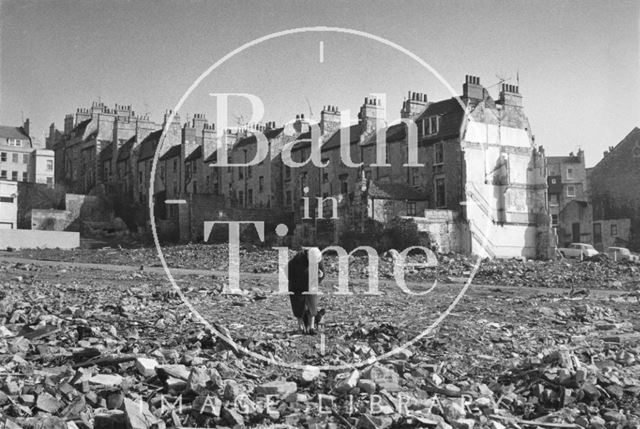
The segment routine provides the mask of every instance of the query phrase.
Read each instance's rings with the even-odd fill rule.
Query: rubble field
[[[600,255],[592,260],[581,261],[569,259],[544,261],[534,260],[483,260],[474,278],[474,282],[486,285],[523,286],[561,288],[574,286],[581,288],[640,290],[640,264],[626,261],[614,261]],[[1,252],[0,255],[55,261],[161,267],[156,247],[126,249],[105,247],[98,249],[77,249],[73,250],[43,249]],[[174,268],[204,269],[222,271],[228,271],[228,245],[188,244],[163,246],[162,251],[168,266]],[[420,267],[427,261],[423,254],[418,254],[407,257],[407,264],[419,264],[415,267],[407,267],[405,271],[407,280],[420,281],[437,279],[442,282],[451,282],[470,275],[476,262],[476,258],[453,254],[437,254],[439,264],[436,268]],[[240,268],[242,272],[255,273],[277,273],[278,253],[274,249],[243,245],[240,250]],[[368,277],[366,253],[360,252],[350,259],[349,273],[350,279],[364,279]],[[379,279],[393,279],[393,259],[381,255],[379,262]],[[325,269],[328,275],[336,276],[338,272],[337,255],[331,254],[325,256]]]
[[[606,261],[578,262],[484,261],[474,282],[451,313],[432,330],[424,330],[440,319],[465,286],[453,277],[464,277],[474,262],[460,257],[440,256],[440,267],[412,272],[414,279],[451,278],[449,282],[413,284],[414,292],[430,292],[422,296],[403,294],[397,286],[381,285],[379,296],[365,296],[367,286],[359,259],[352,264],[353,296],[334,295],[335,282],[328,278],[319,305],[328,311],[317,335],[299,335],[286,296],[277,293],[277,280],[270,276],[241,277],[242,296],[220,293],[227,279],[220,275],[176,275],[177,292],[164,274],[143,269],[154,264],[154,250],[103,250],[86,252],[36,251],[12,252],[15,256],[144,266],[138,271],[119,271],[66,265],[46,266],[0,259],[0,426],[9,429],[146,429],[172,427],[435,428],[439,429],[512,428],[640,429],[640,304],[637,293],[630,292],[638,275],[634,266]],[[165,249],[170,266],[225,269],[226,249],[218,246],[183,246]],[[250,272],[275,271],[275,253],[244,250],[242,269]],[[424,337],[389,356],[377,359],[419,335]],[[598,281],[587,281],[587,273],[599,273]],[[213,330],[233,339],[230,343],[219,338]],[[334,261],[327,261],[327,271],[335,270]],[[382,260],[380,271],[384,271],[391,261]]]

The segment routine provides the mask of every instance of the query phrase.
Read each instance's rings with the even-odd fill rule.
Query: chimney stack
[[[329,106],[325,106],[321,112],[320,126],[321,134],[328,137],[340,128],[340,112],[337,106],[327,105]]]
[[[363,133],[368,134],[377,130],[385,126],[386,124],[386,116],[385,107],[381,99],[365,97],[364,103],[361,107],[358,116],[359,121],[363,126]]]
[[[477,100],[482,100],[485,98],[485,94],[486,90],[484,88],[480,83],[480,78],[476,76],[466,75],[465,78],[465,82],[463,85],[463,97],[465,98]]]
[[[519,87],[515,85],[505,84],[503,83],[501,87],[499,103],[505,106],[522,107],[522,96],[519,92]]]
[[[427,100],[427,94],[409,91],[407,99],[403,101],[403,104],[401,110],[401,118],[406,119],[412,119],[416,117],[424,110],[428,103]]]

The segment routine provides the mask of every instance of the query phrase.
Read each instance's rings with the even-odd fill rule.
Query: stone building
[[[61,134],[56,128],[55,124],[51,124],[47,141],[50,149],[54,150],[56,165],[56,183],[71,192],[88,194],[97,184],[116,184],[120,179],[116,173],[120,151],[126,142],[141,142],[150,133],[160,128],[145,115],[136,115],[130,106],[116,104],[113,109],[100,102],[93,102],[91,108],[78,108],[75,114],[67,114],[64,121],[64,130]],[[130,155],[135,146],[126,150]]]
[[[552,226],[556,231],[559,247],[564,247],[573,242],[587,243],[591,244],[593,240],[592,231],[592,206],[589,200],[587,176],[585,165],[584,151],[580,149],[577,154],[571,153],[567,156],[546,156],[548,175],[547,179],[549,200],[549,210],[552,221]]]
[[[50,187],[54,186],[54,155],[52,151],[37,146],[30,134],[30,122],[28,118],[24,123],[22,127],[0,126],[0,179],[19,182],[42,183]]]
[[[640,251],[640,129],[636,127],[614,147],[605,152],[603,158],[590,170],[589,185],[593,207],[593,219],[594,245],[598,248],[603,249],[610,245],[624,246],[636,251]]]
[[[329,166],[320,169],[308,164],[297,172],[299,176],[290,189],[295,206],[296,219],[300,219],[301,190],[307,183],[313,196],[322,195],[326,203],[338,206],[337,230],[350,229],[366,218],[387,219],[392,216],[410,216],[418,219],[420,224],[429,224],[430,215],[434,222],[455,222],[457,243],[446,242],[441,246],[459,251],[494,257],[523,257],[548,256],[550,247],[550,218],[547,208],[547,187],[544,154],[536,148],[518,87],[504,84],[495,101],[475,76],[467,76],[461,97],[429,102],[425,94],[411,93],[402,105],[401,116],[406,121],[386,126],[384,107],[378,100],[367,98],[361,108],[358,122],[323,139],[322,158],[329,161]],[[408,161],[408,134],[417,132],[419,166],[404,166]],[[377,133],[387,133],[387,147],[384,162],[378,163]],[[341,135],[352,161],[363,165],[356,168],[346,165],[340,151]],[[382,210],[374,202],[381,195],[396,199]],[[304,227],[305,231],[312,230],[313,220]],[[307,159],[300,145],[301,159]],[[443,215],[443,210],[451,211],[451,215]],[[443,236],[435,239],[449,240]]]

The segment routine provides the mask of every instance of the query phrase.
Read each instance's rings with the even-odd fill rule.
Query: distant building
[[[593,205],[594,221],[594,243],[597,248],[603,249],[609,246],[619,246],[628,247],[633,250],[640,251],[640,129],[636,126],[622,141],[604,153],[604,157],[591,169],[589,186]]]
[[[552,220],[552,225],[555,229],[559,241],[558,246],[562,247],[574,242],[593,243],[592,228],[592,207],[589,201],[587,173],[585,166],[584,150],[580,149],[577,154],[571,153],[567,156],[547,156],[547,178],[549,201],[549,210]]]
[[[24,123],[22,127],[0,126],[0,180],[9,180],[17,182],[27,182],[47,184],[50,188],[54,186],[54,155],[53,151],[42,148],[38,148],[34,140],[29,134],[30,129],[29,118]]]
[[[36,149],[32,151],[30,164],[32,167],[30,172],[29,181],[33,183],[38,183],[45,184],[50,187],[54,187],[55,169],[55,151],[48,149]]]
[[[18,189],[18,183],[14,181],[0,180],[0,229],[17,229],[17,221],[18,203],[17,199]]]
[[[136,136],[135,142],[139,143],[150,133],[160,128],[159,124],[152,123],[146,115],[136,115],[130,105],[116,105],[113,109],[100,102],[93,102],[91,108],[78,108],[75,115],[67,114],[64,121],[64,130],[61,134],[52,123],[46,145],[55,152],[55,182],[69,191],[79,193],[89,193],[96,185],[101,184],[117,186],[122,178],[117,176],[117,163],[120,151],[126,142]],[[127,148],[129,153],[138,146],[131,148]]]
[[[22,127],[4,126],[0,126],[0,180],[22,181],[26,182],[29,181],[29,166],[31,158],[30,154],[34,149],[31,137],[29,135],[29,120],[27,119]]]

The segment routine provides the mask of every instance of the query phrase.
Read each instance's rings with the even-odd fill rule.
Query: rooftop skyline
[[[209,66],[240,45],[273,32],[306,26],[333,26],[365,31],[399,44],[428,62],[460,95],[465,74],[477,75],[495,98],[501,78],[519,86],[537,144],[544,146],[548,155],[564,155],[584,148],[588,167],[596,164],[608,147],[616,144],[640,122],[639,34],[640,6],[635,2],[508,2],[403,2],[393,6],[377,1],[311,3],[287,1],[245,2],[107,1],[88,2],[54,0],[47,2],[9,0],[0,3],[0,125],[19,125],[22,117],[31,119],[32,134],[40,138],[53,121],[62,130],[64,116],[99,99],[108,105],[124,104],[160,123],[164,110],[173,108],[188,87]],[[274,121],[280,124],[300,113],[318,118],[322,105],[336,105],[355,116],[364,98],[373,93],[387,93],[387,119],[396,119],[407,91],[425,92],[431,102],[452,97],[446,87],[425,69],[405,55],[374,41],[351,35],[328,33],[309,33],[286,36],[257,45],[230,59],[205,79],[180,110],[181,118],[201,112],[215,123],[215,100],[211,92],[241,92],[259,95],[266,107],[263,122]],[[237,102],[230,105],[230,116],[249,115],[247,103]]]

